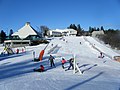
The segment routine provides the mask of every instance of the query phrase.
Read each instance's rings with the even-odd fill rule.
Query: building
[[[92,36],[95,37],[98,35],[103,35],[104,33],[104,31],[102,30],[98,31],[94,31],[92,32]]]
[[[62,33],[58,31],[54,30],[49,30],[47,33],[48,37],[49,36],[59,37],[62,36]]]
[[[5,46],[12,47],[10,48],[18,47],[22,47],[31,45],[31,41],[29,40],[8,40],[4,41]]]
[[[48,36],[57,36],[55,37],[60,36],[76,36],[77,32],[76,30],[72,29],[62,29],[64,30],[60,29],[55,29],[57,30],[49,30],[48,32]]]
[[[40,34],[30,25],[30,22],[28,22],[24,25],[26,26],[23,26],[20,30],[19,28],[18,32],[13,33],[12,35],[13,39],[17,39],[26,40],[33,40],[41,38]]]
[[[5,41],[4,40],[4,44],[8,46],[13,47],[27,46],[33,44],[33,42],[37,42],[42,39],[41,36],[41,34],[36,31],[30,24],[30,22],[27,22],[25,25],[16,32],[12,34],[12,39],[9,40],[9,39]]]

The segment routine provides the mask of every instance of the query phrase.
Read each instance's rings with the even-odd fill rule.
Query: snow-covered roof
[[[12,36],[16,36],[17,35],[22,39],[23,39],[30,35],[37,35],[37,33],[30,25],[30,23],[26,23],[25,26],[23,26],[20,30],[19,28],[18,32],[13,33]]]

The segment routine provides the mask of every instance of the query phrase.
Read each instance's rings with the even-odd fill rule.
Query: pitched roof
[[[26,26],[23,26],[20,30],[19,28],[18,32],[13,33],[12,36],[16,36],[17,35],[22,39],[23,39],[29,36],[30,35],[39,35],[36,33],[38,32],[34,30],[36,29],[34,29],[29,25],[31,24],[27,22],[25,25]]]

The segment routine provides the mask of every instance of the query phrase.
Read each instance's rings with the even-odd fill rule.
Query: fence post
[[[74,63],[74,67],[73,74],[75,74],[76,63],[75,58],[75,54],[73,54]]]
[[[78,71],[81,76],[82,73],[79,68],[77,64],[76,63],[76,58],[75,60],[76,55],[75,54],[73,55],[74,59],[74,67],[73,74],[75,74],[76,70]]]

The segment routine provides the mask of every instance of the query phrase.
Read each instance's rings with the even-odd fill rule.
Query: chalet
[[[7,45],[11,46],[12,47],[26,46],[30,45],[34,42],[40,40],[41,40],[41,36],[40,33],[37,32],[30,24],[30,22],[27,22],[25,25],[16,32],[12,34],[12,39],[4,41],[4,44]]]
[[[15,39],[28,40],[32,40],[39,39],[41,37],[39,33],[30,25],[30,22],[28,22],[25,24],[26,25],[21,28],[22,29],[17,30],[19,31],[12,34],[14,40]]]

